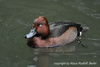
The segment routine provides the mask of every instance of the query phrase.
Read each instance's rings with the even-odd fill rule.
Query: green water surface
[[[100,67],[100,29],[100,0],[0,0],[0,67],[68,67],[66,66],[74,67],[72,66],[79,67],[84,67],[82,66],[89,67]],[[67,47],[66,45],[61,47],[51,48],[37,49],[31,48],[27,46],[27,39],[24,38],[24,37],[30,30],[33,22],[35,18],[39,17],[40,16],[45,16],[48,20],[49,22],[64,21],[71,21],[79,23],[83,25],[83,26],[87,26],[90,28],[88,32],[84,33],[81,41],[89,48],[85,48],[78,44],[77,43],[77,42],[70,44]]]

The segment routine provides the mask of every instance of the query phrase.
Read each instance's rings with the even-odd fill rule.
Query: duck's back
[[[50,29],[50,37],[57,37],[61,35],[66,31],[70,28],[68,27],[76,27],[78,31],[78,32],[79,33],[80,30],[81,32],[82,28],[80,24],[77,24],[73,22],[56,22],[54,23],[49,23]],[[78,34],[78,35],[79,35],[79,34]]]

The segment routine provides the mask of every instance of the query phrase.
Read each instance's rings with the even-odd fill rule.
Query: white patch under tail
[[[80,36],[82,36],[82,32],[80,32]]]

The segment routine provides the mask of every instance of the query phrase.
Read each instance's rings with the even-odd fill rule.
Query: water
[[[80,67],[84,66],[89,67],[98,67],[100,66],[99,62],[100,62],[99,58],[100,60],[100,29],[99,31],[100,25],[100,0],[58,0],[8,0],[0,0],[0,67],[64,67],[68,66],[73,67],[73,66]],[[62,21],[73,21],[82,24],[83,26],[87,26],[91,28],[90,29],[88,32],[84,33],[81,41],[89,48],[85,48],[75,42],[66,46],[66,45],[61,47],[51,48],[37,49],[31,48],[26,45],[27,41],[27,39],[24,39],[24,35],[25,35],[28,33],[35,18],[39,17],[40,16],[45,16],[48,20],[49,22]]]

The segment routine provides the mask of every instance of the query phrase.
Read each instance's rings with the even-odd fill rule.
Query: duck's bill
[[[25,38],[30,38],[34,36],[37,32],[36,33],[36,28],[33,28],[29,31],[31,32],[27,34],[26,33]]]

